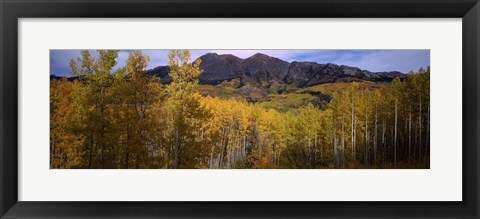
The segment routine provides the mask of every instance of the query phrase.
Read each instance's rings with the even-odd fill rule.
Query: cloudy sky
[[[340,65],[346,65],[356,67],[374,72],[387,71],[398,71],[406,73],[411,70],[417,70],[421,67],[425,68],[430,65],[430,50],[190,50],[192,55],[193,60],[207,53],[213,52],[219,54],[232,54],[241,58],[247,58],[257,53],[263,53],[289,62],[296,61],[305,61],[321,63],[334,63]],[[69,76],[70,68],[68,64],[71,59],[79,56],[81,50],[50,50],[50,74],[61,76]],[[149,69],[162,65],[166,65],[168,62],[167,55],[170,50],[141,50],[144,54],[149,55],[151,60],[148,66]],[[125,66],[128,54],[134,50],[120,50],[115,69]],[[94,49],[90,51],[94,56],[98,56]]]

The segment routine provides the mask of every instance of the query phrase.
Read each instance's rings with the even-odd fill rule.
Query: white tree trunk
[[[423,148],[422,143],[422,100],[421,102],[422,93],[420,93],[419,102],[420,107],[419,120],[419,160],[423,159],[422,158],[422,146]]]
[[[426,150],[425,154],[428,155],[429,151],[429,143],[430,135],[429,137],[430,127],[430,106],[428,106],[428,113],[427,122],[426,126],[427,124],[426,137]]]
[[[368,143],[369,145],[368,128],[368,109],[366,105],[365,118],[365,126],[366,124],[365,133],[365,161],[368,165],[369,161],[369,155],[368,157],[369,151],[369,147]]]
[[[341,148],[342,152],[341,163],[343,165],[345,158],[345,143],[344,126],[344,112],[342,112],[342,140],[341,144],[342,144]]]
[[[335,114],[333,120],[333,132],[334,136],[333,134],[334,139],[333,144],[333,153],[334,159],[333,157],[334,161],[335,167],[338,167],[337,154],[337,144],[336,127],[336,120],[335,116],[336,118]]]
[[[411,134],[412,120],[412,116],[410,111],[409,113],[409,126],[408,130],[409,128],[408,134],[409,132],[409,138],[408,136],[409,140],[408,152],[409,162],[411,159]]]
[[[316,168],[316,162],[317,162],[316,158],[317,142],[317,132],[315,129],[315,138],[314,142],[313,157],[313,167]]]
[[[377,108],[375,105],[375,125],[374,142],[374,162],[376,162],[377,156],[377,121],[378,115]]]
[[[382,164],[385,165],[386,149],[386,145],[385,136],[386,128],[385,117],[383,121],[382,139]]]
[[[395,100],[395,123],[394,140],[394,165],[396,168],[397,156],[397,100]]]
[[[355,114],[355,111],[354,98],[352,93],[352,110],[351,114],[352,118],[351,124],[352,122],[352,152],[353,160],[355,163],[356,159],[356,135],[355,137],[356,133]]]

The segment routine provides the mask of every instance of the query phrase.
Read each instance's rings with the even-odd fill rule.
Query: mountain
[[[60,80],[65,78],[69,81],[73,81],[78,79],[81,77],[75,76],[69,77],[65,77],[53,75],[50,75],[50,80]]]
[[[326,64],[321,64],[314,62],[299,62],[295,61],[290,63],[280,59],[263,54],[258,53],[248,58],[244,59],[229,54],[225,55],[219,55],[215,53],[208,53],[198,58],[201,60],[200,68],[204,70],[199,79],[201,84],[217,85],[224,81],[235,79],[240,79],[240,87],[244,85],[262,86],[274,84],[286,84],[301,88],[327,83],[358,81],[363,80],[377,82],[389,82],[398,77],[402,79],[407,75],[397,71],[387,72],[372,72],[355,67],[343,65],[338,65],[330,63]],[[171,80],[168,75],[169,70],[168,66],[160,66],[147,71],[148,75],[161,77],[163,83],[169,83]]]
[[[262,87],[281,86],[288,85],[299,88],[304,88],[327,83],[359,81],[389,82],[398,77],[402,79],[407,76],[399,71],[383,72],[372,72],[355,67],[340,65],[329,63],[325,64],[321,64],[314,62],[289,62],[260,53],[254,55],[245,59],[242,59],[231,54],[219,55],[215,53],[208,53],[198,58],[201,60],[200,68],[204,71],[199,77],[200,84],[213,85],[218,85],[225,81],[230,81],[234,79],[239,81],[238,87],[242,87],[245,85],[250,85],[254,87]],[[149,76],[156,76],[161,78],[161,83],[170,83],[172,79],[168,76],[169,70],[169,66],[159,66],[146,71]],[[51,79],[58,79],[58,76],[51,76]]]

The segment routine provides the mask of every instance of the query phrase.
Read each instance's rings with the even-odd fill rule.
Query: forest
[[[94,57],[88,50],[82,50],[78,58],[69,62],[72,77],[50,80],[50,169],[336,169],[373,169],[382,168],[419,169],[430,168],[430,67],[409,72],[404,79],[397,78],[387,83],[357,81],[326,84],[320,88],[330,87],[331,100],[321,106],[307,101],[280,110],[261,102],[257,102],[234,96],[225,97],[203,94],[198,78],[202,71],[199,59],[192,61],[189,50],[171,50],[168,55],[171,83],[160,83],[160,78],[145,74],[150,58],[139,51],[131,52],[124,67],[113,70],[119,52],[115,50],[97,50],[98,57]]]

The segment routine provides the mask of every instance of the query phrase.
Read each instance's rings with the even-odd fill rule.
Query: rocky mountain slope
[[[295,61],[290,63],[280,59],[259,53],[245,59],[239,58],[233,55],[219,55],[215,53],[208,53],[198,58],[202,61],[200,66],[204,71],[199,78],[201,84],[206,84],[215,85],[227,80],[240,79],[240,87],[246,84],[263,87],[274,84],[286,84],[301,88],[327,83],[340,82],[359,81],[363,80],[377,82],[391,82],[395,77],[403,78],[407,75],[397,71],[387,72],[372,72],[354,67],[329,63],[327,64],[321,64],[314,62],[297,62]],[[169,70],[168,66],[160,66],[147,71],[150,76],[154,75],[162,78],[162,83],[167,83],[171,80],[168,75]]]

